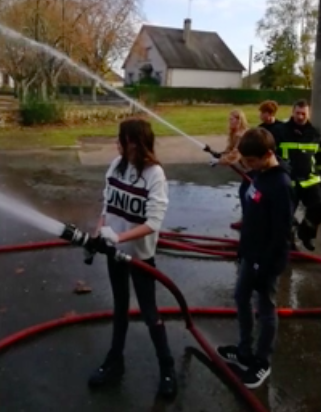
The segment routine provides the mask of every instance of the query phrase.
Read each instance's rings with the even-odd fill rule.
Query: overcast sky
[[[256,23],[263,15],[265,10],[265,0],[191,0],[191,10],[192,26],[194,29],[217,32],[240,60],[246,68],[248,68],[249,54],[249,49],[250,45],[254,45],[254,53],[259,51],[263,48],[263,44],[257,37],[255,33]],[[144,9],[146,21],[151,24],[170,27],[182,27],[183,21],[188,15],[188,0],[144,0]],[[253,71],[261,66],[253,64]]]

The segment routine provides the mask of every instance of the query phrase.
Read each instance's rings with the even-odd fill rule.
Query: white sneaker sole
[[[260,379],[260,380],[255,383],[249,383],[251,384],[245,383],[243,384],[249,389],[255,389],[261,386],[268,377],[270,376],[271,372],[271,368],[269,368],[265,373]]]
[[[216,350],[217,355],[225,362],[229,364],[232,364],[238,366],[242,371],[246,371],[248,370],[248,366],[244,365],[240,363],[236,360],[230,359],[228,359],[224,357]]]

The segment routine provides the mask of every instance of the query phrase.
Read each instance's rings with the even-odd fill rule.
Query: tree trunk
[[[92,101],[93,103],[97,103],[97,83],[98,82],[94,81],[92,83]]]
[[[18,100],[21,101],[22,94],[21,91],[21,81],[15,78],[14,79],[15,89]]]
[[[56,92],[57,92],[56,88],[57,84],[56,80],[55,75],[49,74],[47,77],[47,82],[46,80],[48,95],[48,99],[51,100],[55,100],[56,98]]]
[[[313,125],[321,131],[321,0],[319,0],[318,23],[317,29],[316,46],[315,57],[313,78],[312,87],[312,109],[311,118]]]
[[[48,99],[48,90],[46,80],[42,80],[41,85],[41,97],[42,101],[46,102]]]
[[[26,103],[28,96],[29,86],[30,86],[26,80],[22,80],[21,83],[21,99],[22,103]]]

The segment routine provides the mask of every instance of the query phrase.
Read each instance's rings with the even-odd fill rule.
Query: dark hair
[[[309,105],[306,99],[301,99],[297,101],[293,104],[293,108],[299,107],[300,108],[310,107],[309,106]]]
[[[267,130],[263,128],[252,128],[245,132],[241,139],[239,144],[238,149],[241,155],[245,157],[256,157],[260,158],[267,154],[270,150],[271,151],[275,152],[276,148],[276,144],[273,135]]]
[[[128,119],[121,122],[119,128],[119,142],[123,150],[123,153],[120,161],[116,169],[123,176],[128,166],[129,158],[129,144],[135,145],[134,154],[132,161],[137,170],[138,178],[139,178],[146,167],[153,165],[160,164],[155,154],[154,149],[155,136],[150,123],[142,119]]]
[[[266,112],[272,115],[275,115],[278,109],[278,103],[275,101],[270,100],[266,100],[260,104],[259,109],[260,112]]]

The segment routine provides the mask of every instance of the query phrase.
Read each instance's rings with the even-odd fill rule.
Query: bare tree
[[[140,0],[8,0],[1,16],[4,23],[28,36],[64,52],[75,60],[85,64],[91,69],[101,75],[106,74],[116,60],[121,59],[132,43],[138,29],[137,21],[140,11]],[[2,47],[0,47],[0,63],[13,78],[21,91],[22,98],[26,97],[31,87],[41,91],[43,98],[55,96],[59,77],[64,67],[64,63],[40,51],[33,51],[22,45],[12,42],[6,42],[2,38]],[[97,87],[93,87],[94,92]]]
[[[74,58],[79,61],[77,44],[82,34],[83,20],[84,16],[91,13],[91,9],[93,9],[95,2],[93,1],[89,4],[83,1],[71,0],[53,0],[50,4],[46,11],[45,20],[47,24],[41,39],[44,42]],[[59,77],[65,65],[64,62],[60,61],[55,58],[43,53],[41,56],[42,64],[42,72],[43,76],[42,83],[42,89],[44,98],[47,94],[50,98],[55,97]]]
[[[24,44],[16,42],[9,42],[2,36],[0,36],[0,66],[13,78],[18,92],[22,100],[25,100],[27,96],[29,88],[35,83],[40,73],[39,66],[36,64],[37,60],[37,53],[31,50]],[[27,10],[26,8],[22,9],[20,4],[16,1],[12,1],[6,3],[2,10],[2,21],[11,26],[12,27],[19,27],[24,34],[28,34],[29,29],[26,23],[28,19]]]
[[[102,76],[106,75],[117,61],[121,60],[134,42],[139,27],[140,13],[140,0],[99,0],[95,7],[87,17],[83,27],[83,36],[80,45],[83,57],[81,59],[90,69]],[[92,89],[93,100],[96,100],[96,86],[93,82]],[[94,0],[86,0],[90,2]]]

